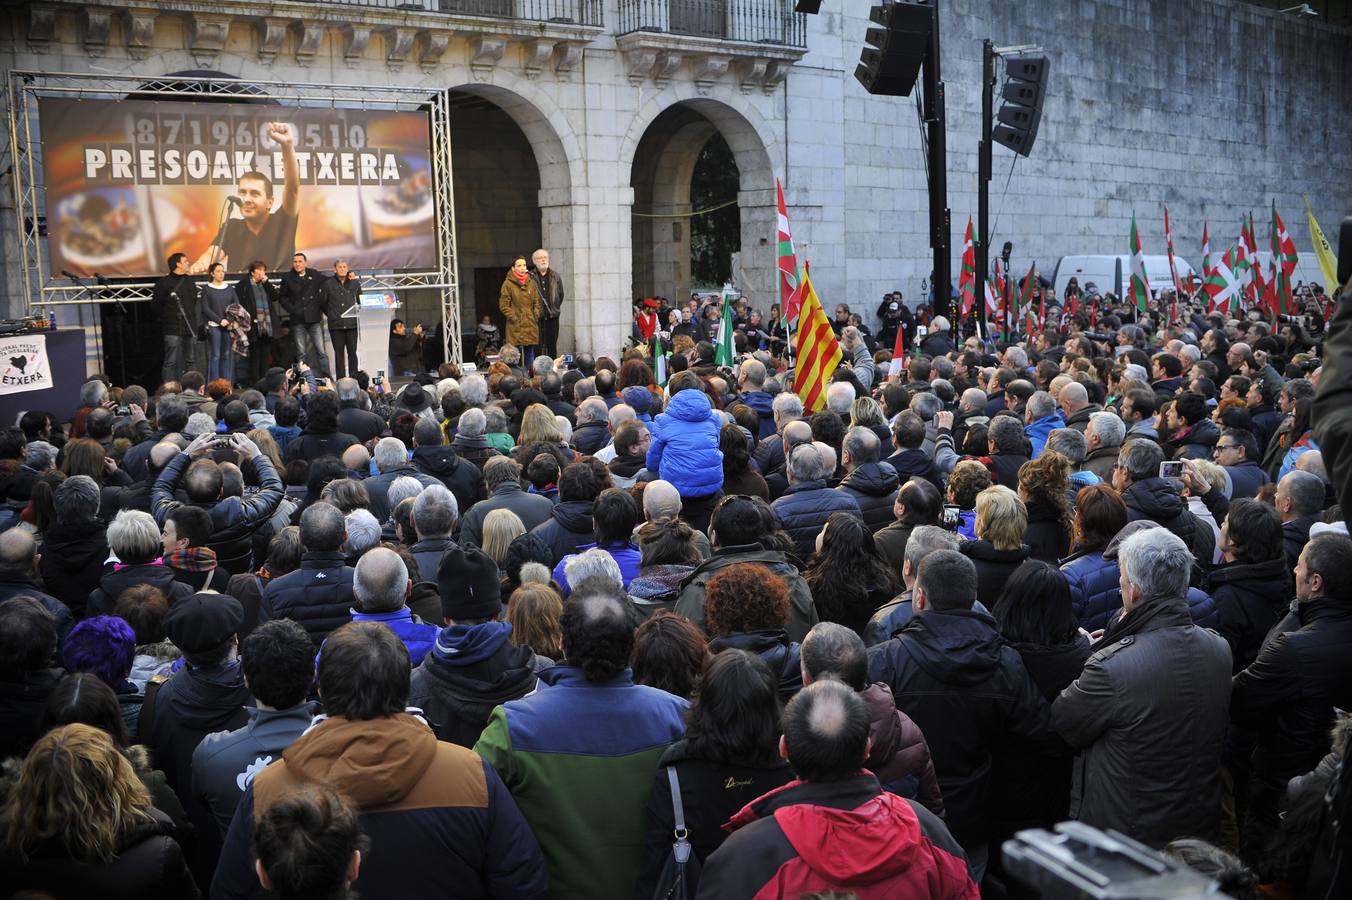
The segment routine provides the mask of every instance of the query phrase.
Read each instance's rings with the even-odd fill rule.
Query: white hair
[[[459,381],[459,389],[463,400],[469,406],[483,406],[488,401],[488,391],[486,382],[482,376],[477,374],[463,375]]]
[[[589,397],[577,407],[577,417],[579,424],[594,422],[605,421],[608,414],[608,408],[603,400],[598,397]]]
[[[349,556],[360,556],[380,543],[381,535],[381,526],[368,510],[358,508],[348,513],[345,517],[346,540],[344,544],[344,553]]]
[[[564,564],[564,575],[571,589],[575,590],[586,581],[594,584],[598,581],[608,587],[623,589],[623,577],[617,561],[606,551],[595,547],[574,556]]]
[[[782,419],[796,419],[801,417],[804,411],[802,400],[797,394],[790,391],[785,391],[776,395],[772,402],[773,417],[778,421]]]
[[[408,460],[408,452],[406,446],[400,439],[392,437],[380,438],[375,447],[374,458],[378,468],[383,472],[407,464]]]
[[[1125,439],[1126,429],[1125,423],[1116,414],[1105,411],[1099,411],[1091,414],[1089,418],[1089,426],[1098,437],[1102,447],[1119,447]]]
[[[1187,592],[1193,557],[1183,540],[1162,527],[1150,527],[1129,536],[1119,547],[1119,561],[1128,581],[1140,589],[1144,599],[1165,598],[1184,600]]]
[[[1027,368],[1028,364],[1028,359],[1026,351],[1022,348],[1017,346],[1007,348],[1005,355],[1005,362],[1012,368],[1019,370]]]
[[[404,475],[397,478],[391,483],[386,494],[388,506],[392,512],[403,500],[418,496],[424,488],[424,484],[415,477]]]
[[[847,382],[831,382],[827,388],[827,408],[831,411],[844,418],[848,418],[853,403],[856,398],[855,388]]]
[[[457,427],[457,433],[462,433],[469,437],[481,436],[485,433],[486,417],[482,410],[475,408],[471,408],[462,413],[458,420]]]
[[[453,391],[459,392],[460,388],[459,383],[456,379],[448,377],[438,381],[435,387],[435,394],[438,405],[448,392]]]
[[[932,321],[931,326],[936,331],[941,331],[945,332],[950,330],[950,323],[944,316],[935,316]]]
[[[610,429],[612,433],[618,429],[624,422],[637,420],[637,416],[633,408],[626,404],[620,403],[609,409],[608,416],[608,421]]]
[[[561,434],[564,443],[571,443],[573,435],[573,425],[565,416],[559,415],[555,415],[555,422]]]

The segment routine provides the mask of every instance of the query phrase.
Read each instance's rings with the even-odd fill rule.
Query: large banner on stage
[[[53,387],[45,335],[24,335],[0,338],[0,395],[48,389]]]
[[[186,252],[192,272],[204,272],[211,261],[224,260],[228,273],[244,272],[253,260],[263,260],[271,272],[290,269],[293,252],[306,252],[312,267],[327,269],[340,257],[353,268],[432,268],[436,262],[429,120],[426,113],[295,107],[243,102],[112,101],[42,98],[39,103],[51,275],[154,277],[165,273],[165,259],[173,252]]]

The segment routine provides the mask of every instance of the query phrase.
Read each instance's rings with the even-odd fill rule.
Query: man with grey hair
[[[925,437],[919,449],[928,457],[933,458],[937,436],[937,428],[934,418],[944,407],[943,401],[934,393],[930,391],[920,391],[911,398],[909,405],[909,410],[919,416],[925,427]]]
[[[1228,643],[1215,632],[1193,625],[1186,598],[1194,557],[1182,540],[1162,528],[1150,528],[1129,536],[1119,547],[1120,586],[1124,613],[1095,644],[1081,674],[1052,704],[1052,726],[1080,754],[1074,770],[1070,816],[1094,827],[1115,829],[1150,846],[1160,846],[1184,834],[1214,841],[1219,835],[1222,788],[1222,750],[1229,717],[1232,660]]]
[[[55,467],[55,461],[58,454],[57,448],[48,442],[39,440],[27,442],[23,465],[24,467],[40,473],[48,471]]]
[[[825,479],[828,474],[821,453],[811,443],[793,447],[787,466],[788,487],[782,496],[771,505],[778,520],[794,541],[799,558],[805,560],[810,558],[815,549],[816,538],[830,514],[839,511],[861,516],[860,507],[853,496],[827,487]]]
[[[553,358],[547,355],[542,354],[535,357],[530,366],[532,374],[535,378],[542,378],[555,372],[555,364]]]
[[[590,397],[579,404],[576,415],[576,425],[573,431],[573,444],[581,455],[593,455],[608,442],[609,434],[607,427],[609,408],[600,397]]]
[[[570,594],[575,592],[580,594],[595,590],[624,592],[623,575],[615,558],[604,549],[593,547],[580,553],[569,556],[563,564],[563,572]]]
[[[1025,374],[1028,367],[1028,358],[1027,353],[1022,347],[1016,346],[1011,346],[1005,351],[1004,358],[1005,365],[1013,369],[1021,375]]]
[[[1086,444],[1086,454],[1083,461],[1078,465],[1078,470],[1092,472],[1100,481],[1109,481],[1117,462],[1118,453],[1126,435],[1126,426],[1123,420],[1112,412],[1098,411],[1091,414],[1084,432]]]
[[[1292,470],[1279,480],[1273,504],[1282,522],[1283,547],[1288,566],[1294,571],[1302,550],[1309,539],[1311,526],[1320,519],[1325,497],[1323,482],[1315,475],[1304,471]]]
[[[33,535],[23,528],[10,528],[0,534],[0,605],[17,596],[26,596],[37,600],[55,620],[58,639],[62,640],[74,624],[71,610],[63,603],[41,590],[37,582],[39,556]],[[107,609],[90,610],[89,615],[111,613],[111,606]],[[151,525],[156,533],[155,547],[158,547],[158,530],[152,520]]]
[[[1032,458],[1038,458],[1045,448],[1047,437],[1053,429],[1065,426],[1065,422],[1056,406],[1056,402],[1048,392],[1039,390],[1033,393],[1027,403],[1025,410],[1025,432],[1032,447]]]
[[[489,496],[469,509],[462,518],[460,538],[462,544],[481,546],[483,541],[482,528],[488,514],[497,509],[505,509],[515,514],[528,532],[549,519],[553,508],[551,501],[542,495],[527,492],[520,486],[521,466],[509,457],[498,456],[485,464],[484,477]]]
[[[273,579],[265,585],[259,610],[259,623],[283,617],[293,619],[305,628],[315,646],[319,647],[332,631],[350,620],[354,569],[346,564],[342,550],[346,537],[344,516],[335,505],[322,501],[310,505],[300,517],[300,538],[304,551],[299,569]]]
[[[1117,467],[1112,472],[1112,483],[1126,504],[1129,522],[1145,519],[1155,522],[1179,537],[1191,548],[1197,560],[1210,561],[1215,551],[1215,535],[1189,509],[1185,498],[1181,494],[1181,483],[1159,477],[1160,464],[1165,460],[1165,453],[1155,441],[1139,438],[1128,441],[1119,452]]]
[[[92,379],[85,382],[79,390],[80,407],[87,410],[101,407],[108,394],[108,386],[102,380]]]
[[[743,362],[738,370],[737,381],[742,401],[757,413],[760,427],[755,437],[758,441],[774,434],[776,430],[773,405],[775,397],[766,391],[767,369],[765,364],[755,359],[750,359]]]
[[[899,708],[920,727],[930,747],[946,809],[946,822],[967,853],[978,883],[985,867],[990,823],[995,812],[992,772],[994,755],[1019,737],[1034,752],[1055,752],[1060,743],[1051,732],[1049,706],[1024,666],[1017,651],[1000,638],[997,623],[989,614],[976,611],[977,571],[974,562],[955,549],[936,549],[925,555],[918,568],[912,592],[915,620],[893,637],[869,649],[869,679],[888,684]]]
[[[898,474],[892,466],[881,461],[881,443],[876,433],[870,428],[855,425],[847,431],[842,443],[842,464],[847,473],[835,490],[848,494],[853,497],[859,507],[865,524],[871,533],[875,533],[895,520],[892,509],[900,482]]]
[[[352,435],[360,444],[365,444],[377,438],[388,430],[386,423],[381,417],[369,410],[369,400],[354,377],[344,377],[337,380],[337,389],[339,401],[338,424],[338,431]]]
[[[840,417],[843,423],[849,423],[851,408],[856,397],[855,387],[849,382],[836,381],[828,384],[826,395],[826,408]]]
[[[579,406],[587,399],[593,398],[598,396],[595,380],[594,376],[580,379],[574,383],[573,390],[574,401],[575,405]]]
[[[403,477],[414,478],[425,487],[442,484],[440,480],[416,468],[410,460],[408,451],[402,440],[392,437],[380,438],[375,446],[373,458],[379,473],[364,481],[370,500],[369,511],[381,522],[388,520],[393,508],[388,497],[389,486],[397,479]]]
[[[417,540],[409,549],[417,564],[423,582],[434,582],[443,553],[456,545],[452,537],[459,519],[459,508],[454,494],[443,485],[437,484],[425,488],[414,501],[413,522]]]
[[[943,549],[956,550],[960,543],[958,536],[952,531],[939,526],[919,525],[912,530],[904,549],[902,572],[903,590],[894,599],[878,608],[867,623],[863,637],[866,645],[871,647],[881,643],[896,635],[913,617],[913,592],[920,563],[929,553]],[[986,608],[976,601],[973,608],[984,612]]]
[[[785,459],[784,430],[789,424],[803,419],[804,410],[801,398],[790,390],[776,394],[772,402],[772,409],[775,432],[761,439],[753,451],[752,458],[762,475],[766,477],[768,482],[771,475],[778,475],[782,483]],[[776,496],[772,487],[772,498]]]
[[[384,623],[404,643],[408,651],[410,666],[417,668],[435,644],[440,629],[437,625],[423,622],[406,605],[414,586],[404,562],[393,550],[377,547],[366,552],[356,564],[352,585],[355,605],[350,611],[352,621],[374,621]]]
[[[345,517],[345,530],[346,538],[342,548],[347,562],[354,566],[362,556],[380,543],[381,537],[381,526],[368,510],[358,508],[347,513]]]
[[[609,466],[615,459],[617,455],[614,438],[620,427],[627,422],[637,421],[637,415],[634,408],[625,403],[618,403],[609,409],[607,417],[607,431],[609,439],[605,446],[592,455]]]

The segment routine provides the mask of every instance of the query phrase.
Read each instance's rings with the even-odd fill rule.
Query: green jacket
[[[760,563],[785,579],[790,591],[790,614],[785,629],[791,641],[800,643],[818,619],[810,589],[794,564],[789,562],[784,552],[767,550],[757,544],[720,548],[709,558],[702,561],[683,583],[674,611],[688,618],[703,629],[705,621],[704,610],[705,589],[709,580],[723,569],[736,563]]]

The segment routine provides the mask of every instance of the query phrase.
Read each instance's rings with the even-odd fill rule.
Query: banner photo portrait
[[[53,387],[45,335],[26,335],[0,338],[0,395],[10,394],[49,389]]]
[[[63,269],[79,276],[152,278],[164,274],[170,253],[186,252],[191,273],[205,272],[210,262],[223,260],[229,273],[242,273],[256,259],[278,273],[289,269],[294,252],[306,253],[312,267],[327,268],[341,257],[353,268],[423,269],[436,267],[436,247],[428,117],[425,113],[297,107],[245,102],[109,101],[43,97],[38,104],[44,166],[50,273],[56,279]]]

